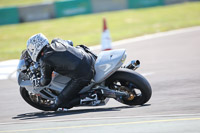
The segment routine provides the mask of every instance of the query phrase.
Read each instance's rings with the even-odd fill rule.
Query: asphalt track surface
[[[121,104],[111,99],[106,106],[96,107],[77,107],[72,109],[67,112],[45,112],[35,109],[27,104],[20,96],[18,86],[15,79],[4,80],[0,80],[0,132],[55,132],[92,133],[96,132],[135,133],[167,133],[171,132],[192,133],[200,133],[200,51],[200,28],[198,27],[191,31],[178,33],[132,42],[128,42],[123,45],[117,46],[113,48],[126,48],[128,56],[126,62],[127,62],[133,59],[139,59],[141,62],[141,66],[137,71],[145,76],[151,84],[153,91],[153,95],[149,102],[142,106],[134,106],[132,107]]]

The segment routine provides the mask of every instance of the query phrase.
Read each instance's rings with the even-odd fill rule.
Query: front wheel
[[[107,86],[111,89],[115,90],[122,91],[129,93],[129,97],[123,97],[119,99],[115,99],[125,104],[130,105],[142,105],[149,101],[149,98],[150,100],[152,94],[152,90],[150,85],[149,83],[143,76],[136,72],[132,70],[124,68],[121,68],[112,75],[106,81],[106,86]]]
[[[52,105],[52,101],[50,101],[46,99],[41,98],[41,97],[31,93],[27,91],[24,87],[20,87],[20,93],[24,100],[30,105],[40,110],[46,111],[55,111],[53,110],[52,110],[51,105]]]

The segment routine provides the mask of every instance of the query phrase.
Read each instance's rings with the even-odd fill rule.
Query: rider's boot
[[[81,89],[89,83],[89,81],[85,81],[80,79],[78,80],[71,80],[68,84],[62,91],[59,95],[57,99],[56,98],[55,103],[52,107],[52,110],[56,110],[60,107],[66,107],[70,108],[72,107],[80,104],[80,98],[77,98],[77,95]]]

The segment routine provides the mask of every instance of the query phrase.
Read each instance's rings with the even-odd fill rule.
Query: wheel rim
[[[128,102],[135,102],[137,103],[143,100],[143,97],[141,89],[138,88],[140,87],[137,87],[134,83],[130,81],[126,81],[118,79],[116,79],[114,80],[110,83],[108,87],[111,89],[117,90],[119,91],[123,91],[129,93],[129,97],[124,97],[119,101],[123,100],[121,101]]]
[[[25,97],[24,98],[26,99],[23,99],[33,106],[39,109],[42,108],[44,108],[41,110],[47,110],[51,109],[51,105],[53,105],[49,103],[52,103],[46,99],[42,98],[39,96],[31,93],[24,88],[23,91],[24,91],[24,95]]]
[[[54,104],[54,102],[40,97],[39,95],[36,95],[28,92],[28,93],[30,100],[36,104],[38,104],[42,106],[49,107],[51,107],[52,104]]]

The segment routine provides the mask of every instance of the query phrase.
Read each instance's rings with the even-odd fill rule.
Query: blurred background
[[[43,33],[50,41],[54,38],[58,37],[64,39],[68,39],[73,41],[75,45],[84,44],[88,46],[100,44],[102,28],[102,19],[106,18],[113,42],[114,41],[159,32],[200,25],[200,0],[65,0],[61,1],[57,0],[0,0],[0,61],[11,59],[18,59],[22,50],[26,48],[26,43],[29,37],[37,33]]]

